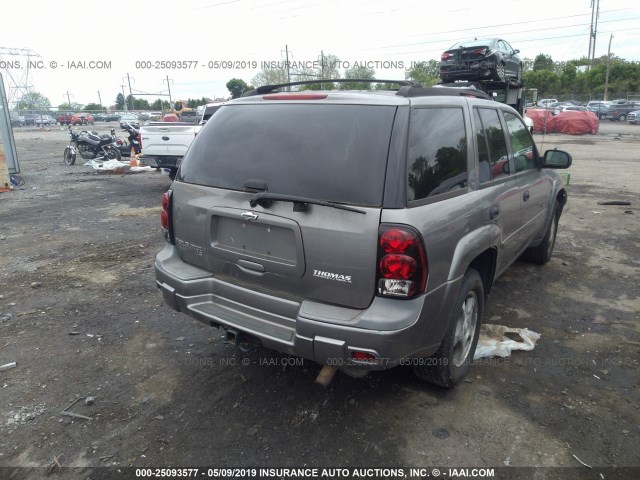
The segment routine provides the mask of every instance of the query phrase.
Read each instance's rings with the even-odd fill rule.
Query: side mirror
[[[519,49],[515,49],[514,52],[514,54],[516,54],[520,53],[520,50]]]
[[[564,151],[558,150],[547,150],[542,158],[541,166],[544,168],[549,168],[564,169],[570,167],[572,163],[572,158],[570,154]]]

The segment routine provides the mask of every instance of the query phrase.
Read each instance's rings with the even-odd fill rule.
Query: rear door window
[[[412,109],[408,158],[408,185],[407,192],[409,201],[424,199],[439,194],[459,190],[467,186],[467,146],[465,125],[463,112],[461,108],[453,107],[441,108],[416,108]]]
[[[235,190],[247,190],[247,185],[261,185],[273,193],[368,206],[380,206],[382,202],[386,167],[390,140],[396,110],[396,106],[345,105],[294,103],[247,104],[224,105],[208,120],[207,125],[194,140],[182,163],[178,180],[190,183]]]
[[[508,153],[505,134],[496,109],[482,108],[478,108],[474,110],[479,148],[481,147],[481,137],[485,138],[488,149],[487,156],[479,158],[480,162],[480,182],[505,177],[509,175],[509,170]],[[488,166],[482,163],[486,158]],[[481,121],[478,126],[478,119]]]

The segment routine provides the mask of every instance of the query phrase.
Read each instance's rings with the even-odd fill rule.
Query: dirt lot
[[[320,367],[265,351],[243,354],[224,342],[221,334],[165,307],[154,281],[153,260],[163,243],[159,226],[160,196],[170,186],[168,177],[158,174],[97,176],[80,163],[68,167],[61,162],[68,135],[61,127],[43,131],[19,129],[15,134],[25,188],[0,195],[0,365],[17,361],[17,367],[0,373],[0,466],[48,467],[58,461],[66,478],[88,478],[91,467],[113,466],[350,467],[432,466],[445,467],[575,467],[568,471],[542,470],[538,478],[640,478],[640,470],[613,471],[610,467],[640,467],[639,321],[640,317],[640,126],[603,122],[598,136],[535,135],[541,149],[557,147],[573,153],[568,204],[562,216],[554,258],[544,268],[518,262],[496,283],[486,307],[486,322],[529,328],[542,334],[535,351],[515,353],[510,359],[479,362],[461,385],[448,391],[422,383],[403,367],[357,379],[339,373],[327,389],[312,383]],[[34,478],[43,471],[20,469],[14,478]],[[93,420],[60,415],[75,398],[82,399],[68,410]],[[602,200],[627,200],[632,206],[599,206]],[[96,398],[94,404],[84,405],[87,396]],[[106,133],[109,124],[96,128]]]

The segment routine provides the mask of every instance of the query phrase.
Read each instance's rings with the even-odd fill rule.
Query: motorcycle
[[[128,133],[128,142],[116,137],[115,128],[111,128],[111,136],[117,148],[123,157],[130,157],[132,148],[136,155],[141,153],[141,149],[139,139],[139,131],[128,123],[124,123],[122,127],[124,132]]]
[[[70,142],[64,151],[64,163],[68,165],[75,164],[77,152],[84,160],[110,160],[112,159],[121,160],[122,156],[120,152],[116,147],[111,136],[107,135],[99,135],[95,132],[91,132],[84,130],[79,132],[75,131],[69,125]]]

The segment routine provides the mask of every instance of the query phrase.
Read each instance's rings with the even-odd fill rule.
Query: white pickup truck
[[[140,134],[142,153],[141,159],[143,163],[154,167],[168,169],[170,178],[174,179],[178,168],[182,159],[186,153],[195,136],[196,125],[176,122],[153,122],[140,128]]]
[[[204,124],[225,102],[218,102],[205,105],[202,119],[199,124],[176,122],[153,122],[141,127],[140,133],[143,163],[154,167],[168,169],[170,178],[174,179],[181,161],[195,137]]]

